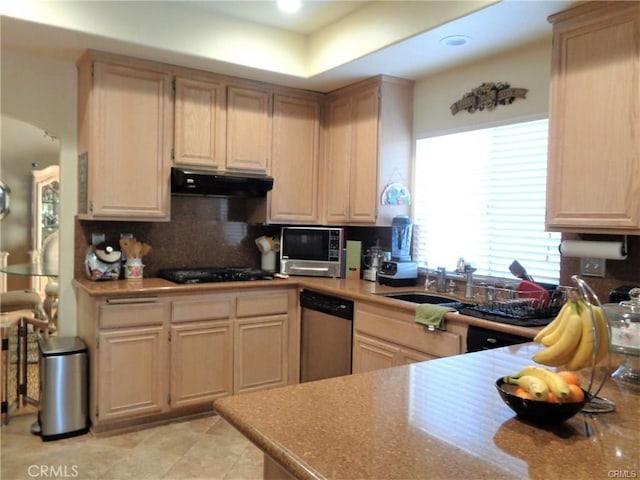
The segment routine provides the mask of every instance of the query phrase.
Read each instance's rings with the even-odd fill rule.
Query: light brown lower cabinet
[[[352,365],[353,374],[428,360],[463,353],[466,340],[466,326],[453,322],[446,322],[447,331],[429,331],[424,327],[415,323],[413,314],[407,312],[364,302],[356,302],[354,320],[354,335]]]
[[[288,358],[287,334],[288,318],[286,314],[272,317],[260,317],[235,321],[235,352],[234,393],[242,393],[267,388],[288,385]]]
[[[235,296],[227,294],[200,294],[174,298],[171,302],[171,333],[170,337],[171,351],[170,403],[172,408],[191,406],[214,401],[216,397],[233,394],[233,318],[232,307]]]
[[[170,314],[170,304],[168,300],[154,296],[146,296],[119,298],[94,298],[79,290],[77,295],[78,307],[78,335],[87,343],[89,362],[89,415],[93,426],[100,430],[102,424],[113,424],[137,417],[164,414],[169,410],[168,385],[169,351],[168,333]]]
[[[171,330],[171,392],[170,401],[172,407],[188,406],[205,402],[211,402],[218,397],[233,394],[233,326],[231,320],[190,323],[179,325],[172,325]]]
[[[354,373],[358,373],[387,368],[394,366],[399,365],[397,358],[400,349],[397,345],[387,342],[362,334],[355,334],[353,348],[353,364],[352,369]]]
[[[169,409],[166,393],[167,341],[166,327],[162,325],[136,328],[124,328],[112,329],[98,333],[97,365],[109,367],[100,370],[97,389],[98,395],[93,414],[102,421],[115,420],[132,416],[160,413]]]
[[[93,431],[97,433],[213,409],[213,399],[222,396],[297,383],[299,375],[299,332],[296,287],[253,289],[249,292],[237,292],[121,297],[93,297],[80,288],[77,292],[79,321],[77,334],[87,343],[90,367],[89,408]]]
[[[359,373],[429,360],[439,357],[426,353],[408,349],[399,345],[362,334],[354,334],[353,369],[354,373]]]
[[[275,291],[267,292],[253,292],[237,296],[234,348],[234,392],[239,393],[287,385],[289,381],[289,315],[290,305],[298,304],[296,298],[290,299],[290,291]]]

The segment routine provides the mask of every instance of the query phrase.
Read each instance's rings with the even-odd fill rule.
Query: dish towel
[[[415,321],[420,324],[432,328],[441,328],[444,319],[444,315],[448,312],[455,311],[453,308],[441,306],[436,304],[421,304],[416,307]]]

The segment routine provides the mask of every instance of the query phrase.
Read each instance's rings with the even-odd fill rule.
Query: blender
[[[417,286],[417,263],[411,261],[411,251],[412,223],[410,218],[405,215],[400,215],[393,218],[391,228],[391,261],[384,261],[380,266],[378,274],[378,280],[380,284],[391,286]]]
[[[401,262],[411,262],[411,255],[410,251],[412,230],[412,223],[409,217],[405,215],[400,215],[393,218],[391,229],[392,239],[391,243],[392,247],[392,261]]]

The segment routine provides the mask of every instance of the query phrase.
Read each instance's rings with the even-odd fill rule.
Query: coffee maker
[[[413,286],[417,285],[417,263],[411,261],[411,251],[412,223],[410,218],[405,215],[400,215],[393,218],[391,229],[391,261],[386,261],[381,264],[378,275],[378,280],[380,284],[392,286]]]

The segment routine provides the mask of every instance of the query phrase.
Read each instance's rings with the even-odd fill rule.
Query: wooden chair
[[[16,398],[19,405],[23,406],[27,403],[37,405],[39,399],[33,399],[28,396],[27,387],[28,353],[28,325],[32,325],[35,331],[45,338],[49,337],[49,320],[44,310],[39,293],[29,290],[13,291],[0,293],[0,308],[2,336],[2,351],[0,369],[2,377],[1,384],[1,424],[7,424],[9,419],[9,411],[10,407],[8,399],[9,393],[9,345],[11,336],[15,334],[17,338],[16,345],[16,379],[17,387]]]
[[[48,318],[50,322],[49,328],[53,333],[57,328],[58,294],[58,282],[57,278],[51,277],[31,276],[30,285],[31,290],[38,292],[43,300],[43,306]],[[40,250],[30,252],[30,262],[45,265],[46,270],[58,272],[59,268],[59,231],[55,231],[46,238],[41,246]]]

